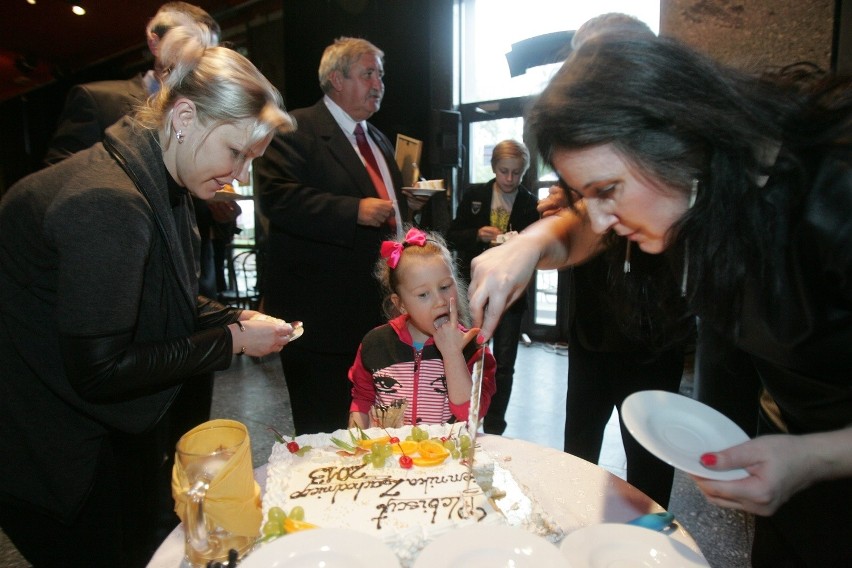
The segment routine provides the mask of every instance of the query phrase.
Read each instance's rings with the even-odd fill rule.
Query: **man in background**
[[[306,335],[280,354],[291,403],[296,433],[330,432],[347,426],[351,397],[348,373],[363,335],[383,322],[379,286],[373,275],[382,240],[400,231],[410,209],[419,210],[426,201],[402,194],[402,177],[394,158],[394,150],[387,137],[367,121],[380,107],[384,93],[383,52],[367,40],[342,37],[326,48],[319,65],[319,80],[324,96],[311,107],[290,111],[299,126],[295,132],[276,136],[262,159],[256,161],[257,183],[262,212],[269,220],[268,255],[263,294],[265,312],[288,321],[299,319],[305,323]]]
[[[54,164],[81,150],[88,148],[102,139],[104,130],[158,91],[163,70],[158,55],[159,43],[167,32],[176,26],[199,27],[211,46],[217,45],[221,34],[220,26],[206,11],[194,5],[178,1],[164,3],[148,23],[145,31],[147,45],[154,58],[154,68],[125,80],[97,81],[73,86],[70,90],[57,127],[44,159],[46,165]],[[199,285],[201,294],[215,300],[223,287],[219,275],[223,271],[224,248],[237,229],[235,221],[242,209],[234,202],[206,202],[193,198],[201,240]]]
[[[44,160],[47,165],[56,163],[81,150],[88,148],[101,140],[105,129],[114,123],[159,90],[162,69],[158,56],[159,42],[168,30],[177,26],[193,26],[205,29],[212,45],[217,45],[220,37],[220,26],[204,9],[184,2],[169,2],[162,5],[145,29],[148,48],[154,57],[154,69],[125,80],[100,81],[77,85],[71,88],[57,127]]]

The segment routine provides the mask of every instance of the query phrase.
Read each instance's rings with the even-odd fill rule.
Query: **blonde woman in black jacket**
[[[246,181],[250,161],[263,153],[275,132],[293,128],[277,91],[246,58],[225,47],[203,48],[209,41],[177,27],[161,43],[161,58],[168,66],[160,93],[134,115],[108,129],[103,142],[16,183],[0,204],[0,355],[4,369],[0,378],[0,408],[4,417],[0,448],[0,525],[28,560],[37,566],[144,566],[156,546],[157,517],[165,512],[151,510],[159,487],[152,487],[164,454],[158,425],[185,379],[228,367],[235,353],[259,356],[282,350],[293,330],[290,325],[255,312],[229,309],[197,295],[196,265],[198,238],[191,196],[208,199],[227,182]]]

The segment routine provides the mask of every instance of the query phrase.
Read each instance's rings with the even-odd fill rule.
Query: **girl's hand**
[[[369,422],[369,415],[365,413],[354,411],[350,413],[348,427],[350,429],[357,426],[358,427],[365,430],[370,427]]]
[[[433,336],[436,346],[441,353],[444,364],[448,399],[455,404],[462,404],[470,400],[472,379],[463,352],[464,347],[479,335],[479,328],[473,328],[466,332],[462,332],[458,326],[458,316],[455,297],[449,300],[449,308],[450,316],[448,321],[437,328]]]
[[[697,485],[711,503],[721,507],[732,508],[764,516],[771,515],[794,494],[815,482],[812,476],[816,460],[812,456],[807,437],[787,435],[768,435],[756,438],[722,451],[701,455],[702,464],[709,469],[724,470],[744,468],[751,474],[748,478],[734,481],[716,481],[692,475]]]
[[[433,338],[436,346],[445,359],[454,354],[461,354],[464,348],[470,341],[474,339],[479,332],[479,328],[474,328],[465,333],[458,329],[458,316],[455,298],[450,298],[449,303],[449,320],[436,329]]]
[[[233,354],[246,354],[256,357],[261,357],[273,352],[280,352],[289,341],[294,330],[293,325],[276,318],[260,314],[260,316],[228,326],[231,331],[233,343]]]

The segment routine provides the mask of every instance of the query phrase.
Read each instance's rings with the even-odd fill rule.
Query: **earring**
[[[688,205],[688,209],[691,209],[694,205],[696,201],[699,181],[696,177],[692,181],[690,196]]]
[[[632,243],[629,239],[626,242],[626,252],[625,259],[623,267],[623,272],[626,274],[631,271],[631,264],[630,260],[631,254],[631,247]]]
[[[185,136],[182,131],[183,130],[178,130],[175,135],[177,140],[179,144],[182,144]]]

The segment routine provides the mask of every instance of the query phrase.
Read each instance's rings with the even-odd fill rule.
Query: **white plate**
[[[304,331],[304,327],[301,323],[297,326],[294,326],[293,332],[290,334],[288,343],[294,341],[303,335]]]
[[[565,537],[560,546],[561,553],[570,561],[572,566],[581,566],[589,568],[632,567],[679,568],[705,568],[710,566],[702,556],[685,545],[662,534],[648,529],[624,524],[607,523],[589,526],[575,531]]]
[[[328,528],[321,528],[302,531],[284,536],[265,544],[247,556],[239,563],[241,568],[399,568],[399,562],[394,553],[379,540],[367,534],[348,529]]]
[[[401,189],[410,191],[413,195],[418,196],[426,197],[434,195],[434,194],[446,191],[446,188],[422,188],[408,187],[404,187]]]
[[[747,434],[731,420],[711,407],[685,396],[664,391],[651,390],[634,393],[624,400],[621,410],[621,417],[628,431],[650,452],[663,461],[685,472],[710,479],[721,480],[734,480],[748,477],[748,472],[743,469],[716,471],[705,468],[700,462],[700,455],[725,449],[749,440]]]
[[[233,192],[220,190],[216,191],[212,199],[214,201],[227,201],[246,200],[253,199],[253,197]]]
[[[476,525],[451,531],[439,537],[425,548],[419,555],[413,568],[489,568],[500,567],[527,568],[566,568],[566,562],[557,547],[541,537],[534,535],[516,527]]]

